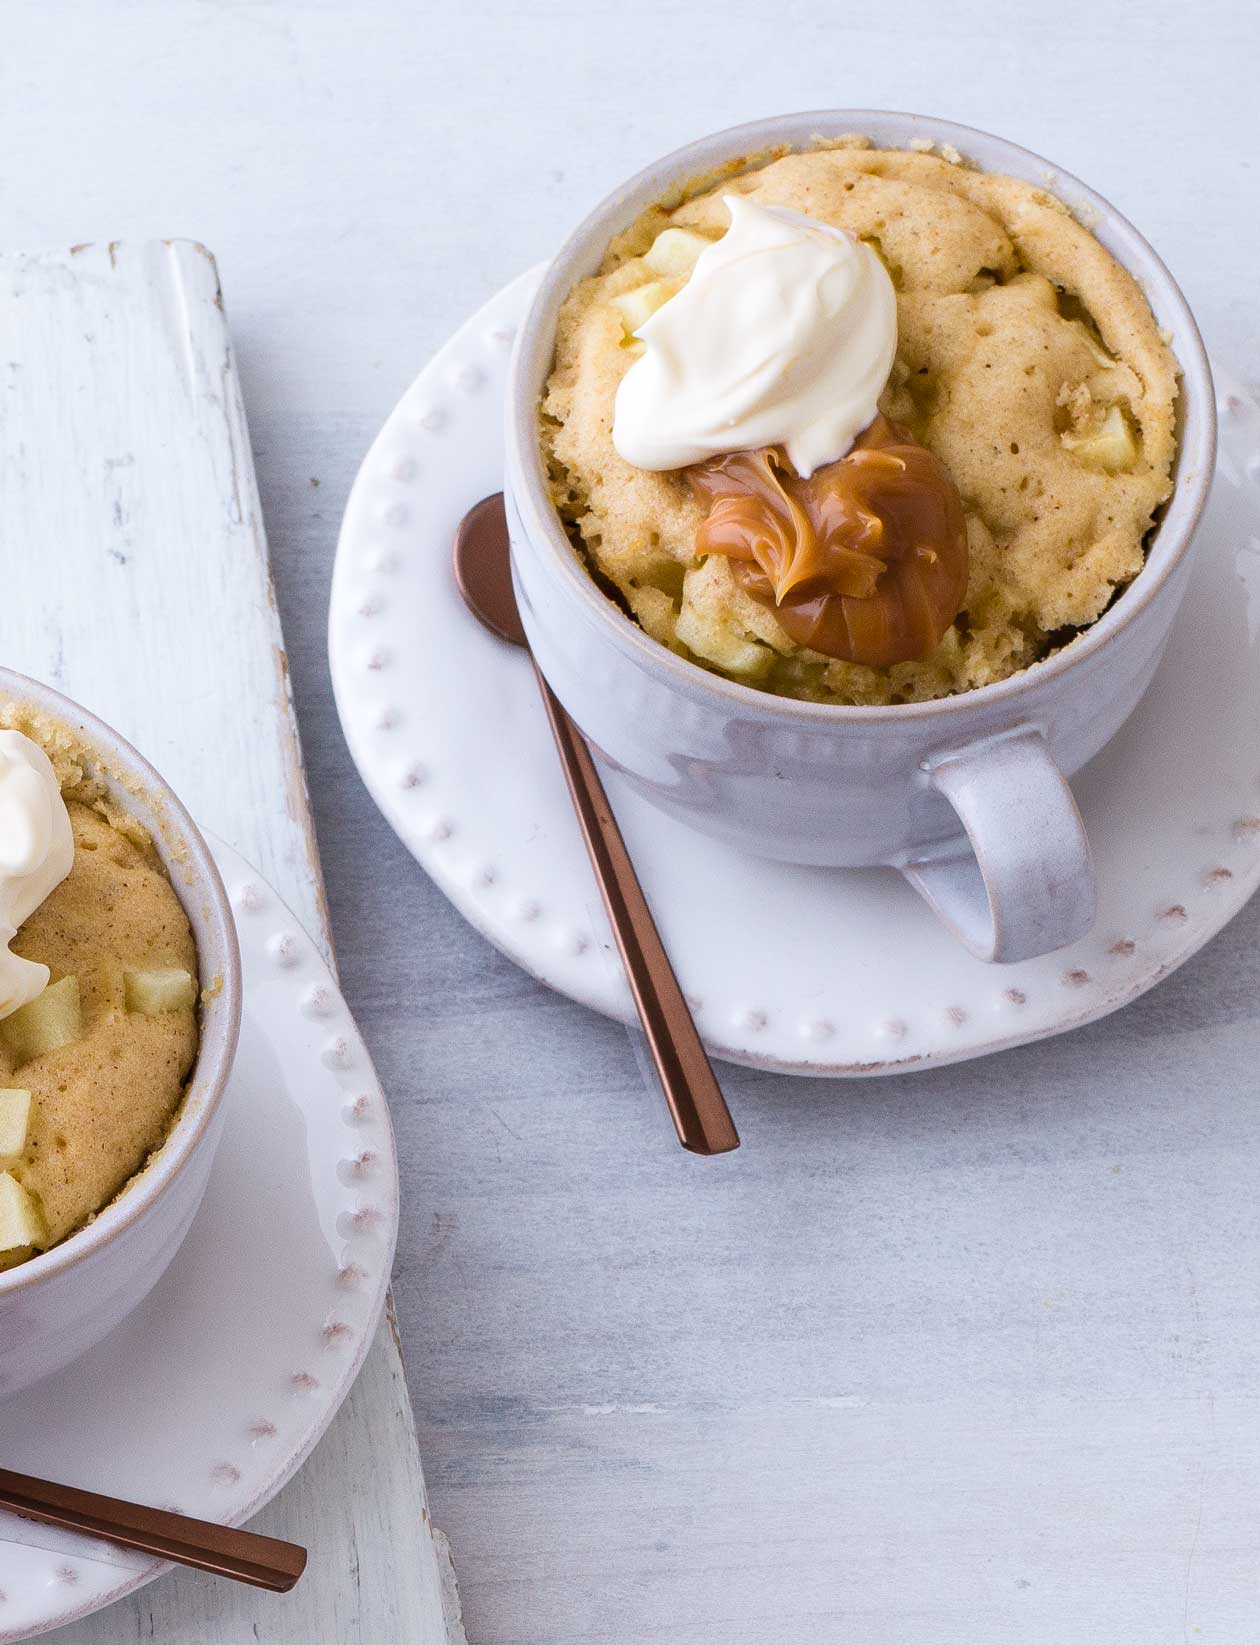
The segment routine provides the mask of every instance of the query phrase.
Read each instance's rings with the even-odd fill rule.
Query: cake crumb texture
[[[598,272],[575,287],[559,316],[555,362],[541,409],[541,442],[555,504],[580,553],[655,640],[703,665],[780,694],[827,702],[874,705],[939,697],[1000,681],[1063,645],[1096,619],[1143,565],[1145,538],[1170,492],[1175,445],[1176,362],[1137,283],[1053,194],[1022,181],[974,170],[957,156],[877,149],[849,137],[829,146],[776,158],[667,209],[654,206],[613,242]],[[790,642],[771,611],[744,594],[721,556],[698,562],[693,547],[702,512],[681,473],[640,471],[620,458],[611,440],[616,389],[639,352],[612,299],[657,279],[642,257],[666,226],[686,227],[716,240],[727,226],[726,192],[793,209],[856,234],[880,254],[897,290],[898,354],[879,409],[929,447],[951,469],[967,518],[970,571],[965,607],[936,650],[925,659],[877,669],[830,659]]]
[[[150,1016],[125,1010],[124,971],[176,967],[198,975],[196,947],[186,915],[145,830],[123,815],[85,778],[69,737],[59,728],[28,715],[5,710],[0,719],[31,736],[47,750],[62,782],[76,846],[71,872],[24,924],[10,946],[16,954],[48,965],[53,983],[70,974],[79,979],[83,1037],[14,1066],[13,1054],[0,1038],[0,1086],[30,1089],[32,1105],[25,1160],[12,1172],[41,1202],[52,1246],[68,1236],[110,1202],[162,1144],[183,1098],[198,1046],[197,1012],[193,1006]]]

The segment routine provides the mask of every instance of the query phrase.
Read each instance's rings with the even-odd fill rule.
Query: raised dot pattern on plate
[[[373,1272],[381,1279],[379,1254],[374,1264],[363,1240],[386,1221],[383,1209],[362,1191],[380,1171],[380,1148],[365,1146],[355,1134],[372,1118],[374,1103],[369,1093],[349,1093],[340,1110],[347,1132],[347,1148],[336,1175],[348,1193],[336,1223],[348,1246],[340,1262],[329,1273],[329,1295],[365,1294]],[[303,985],[298,977],[294,1006],[303,1017],[327,1024],[343,1018],[341,1027],[324,1041],[320,1061],[337,1073],[354,1068],[357,1036],[341,995],[327,980]],[[316,965],[313,955],[304,967],[310,944],[299,930],[283,924],[263,938],[260,946],[278,972],[291,973]],[[250,918],[277,910],[285,918],[288,911],[256,880],[244,879],[229,890],[233,907]],[[330,1313],[312,1331],[312,1347],[324,1351],[348,1346],[358,1336],[354,1326],[339,1314]],[[283,1418],[264,1413],[249,1418],[243,1425],[243,1437],[251,1449],[280,1435]],[[211,1479],[217,1487],[237,1487],[244,1479],[247,1460],[221,1457],[210,1466]],[[310,1395],[321,1388],[320,1378],[301,1367],[289,1374],[289,1395]]]

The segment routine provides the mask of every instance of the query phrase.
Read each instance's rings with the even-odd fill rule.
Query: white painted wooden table
[[[1252,908],[1188,968],[1112,1022],[981,1065],[853,1088],[798,1084],[740,1071],[728,1078],[745,1148],[718,1168],[675,1153],[621,1032],[542,992],[474,937],[412,866],[358,786],[332,713],[323,648],[324,603],[339,511],[359,456],[419,363],[475,304],[538,257],[618,178],[660,150],[751,114],[843,103],[926,109],[1002,131],[1088,176],[1148,231],[1184,284],[1212,348],[1260,387],[1255,80],[1260,20],[1233,0],[1017,8],[907,0],[890,10],[789,0],[772,14],[753,0],[469,4],[194,0],[46,1],[10,8],[0,74],[6,128],[5,239],[13,246],[191,232],[219,252],[244,382],[343,978],[395,1105],[409,1212],[395,1278],[400,1327],[436,1521],[451,1535],[472,1645],[772,1645],[797,1637],[829,1645],[1236,1645],[1260,1633],[1255,1577],[1260,1236],[1254,1215],[1260,910]],[[82,1640],[206,1638],[203,1614],[172,1584],[153,1619],[82,1630]],[[259,1609],[260,1639],[352,1640],[332,1622],[295,1636]],[[315,1458],[322,1493],[353,1473],[330,1451]]]
[[[201,822],[232,842],[265,874],[332,958],[326,906],[244,418],[216,271],[208,251],[192,241],[111,242],[57,251],[0,255],[0,340],[8,374],[0,434],[0,530],[10,562],[0,618],[0,645],[7,664],[66,690],[128,736],[159,766]],[[309,1547],[309,1570],[294,1594],[260,1611],[258,1593],[181,1570],[61,1637],[203,1637],[210,1625],[221,1642],[257,1638],[260,1617],[297,1639],[415,1639],[423,1645],[461,1645],[445,1542],[430,1523],[392,1314],[334,1426],[299,1479],[258,1517],[258,1525]]]

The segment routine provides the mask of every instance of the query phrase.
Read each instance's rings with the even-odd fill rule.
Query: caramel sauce
[[[790,639],[828,656],[873,667],[921,659],[933,652],[963,606],[968,578],[967,538],[960,494],[944,464],[901,427],[878,415],[844,457],[802,480],[780,446],[729,453],[684,470],[695,495],[710,511],[696,534],[696,553],[728,555],[740,585],[757,601],[771,608]]]

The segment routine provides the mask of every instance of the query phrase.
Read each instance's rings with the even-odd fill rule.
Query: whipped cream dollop
[[[638,468],[660,471],[681,468],[722,453],[781,444],[801,477],[845,455],[871,420],[893,364],[897,339],[896,300],[891,280],[876,253],[850,234],[787,208],[765,207],[742,197],[724,196],[732,220],[725,235],[701,253],[685,286],[637,328],[646,350],[624,376],[616,396],[613,441],[620,455]]]
[[[40,746],[16,730],[0,730],[0,1018],[6,1017],[38,996],[49,983],[49,968],[10,953],[8,945],[23,923],[70,872],[75,852],[71,823],[52,764]]]

